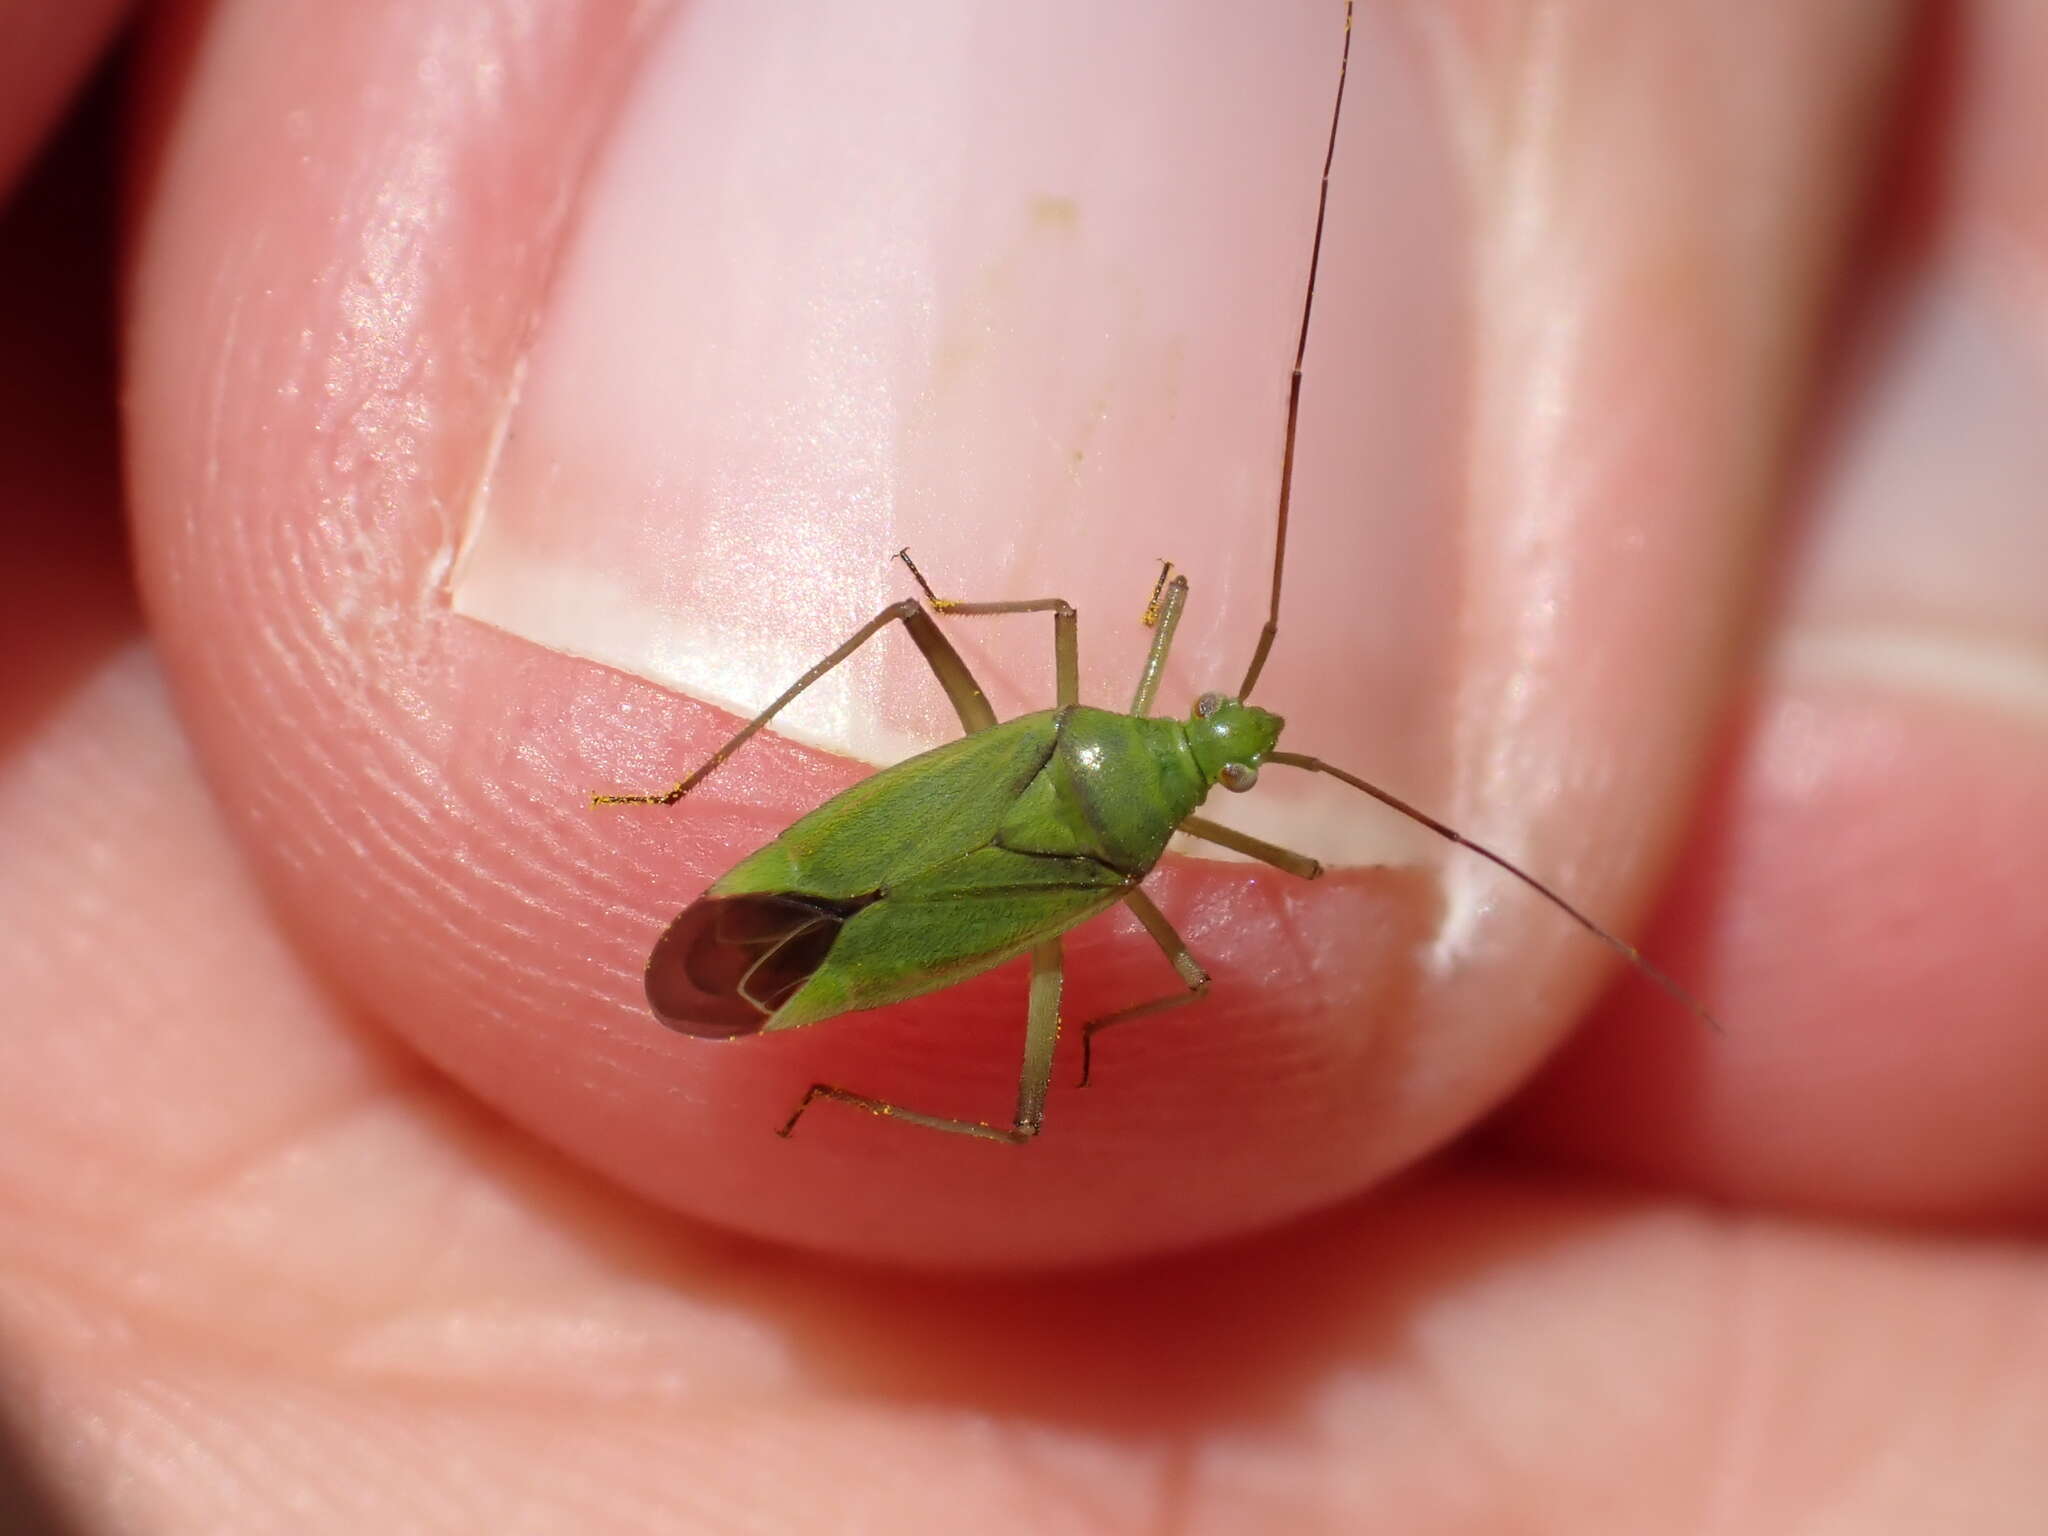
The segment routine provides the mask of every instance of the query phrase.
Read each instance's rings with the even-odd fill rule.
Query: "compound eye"
[[[1255,767],[1241,763],[1231,762],[1223,765],[1218,774],[1218,780],[1226,789],[1236,792],[1244,792],[1253,788],[1258,778],[1258,772]]]
[[[1222,706],[1224,702],[1223,696],[1210,691],[1199,696],[1195,703],[1194,710],[1197,717],[1206,719],[1214,715]]]

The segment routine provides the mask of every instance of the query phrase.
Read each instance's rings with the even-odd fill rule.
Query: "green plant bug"
[[[725,873],[670,923],[653,947],[646,969],[646,996],[658,1019],[685,1034],[723,1039],[794,1028],[939,991],[1026,953],[1031,961],[1025,1044],[1014,1118],[1006,1125],[928,1114],[826,1083],[812,1084],[778,1132],[788,1137],[808,1107],[823,1098],[937,1130],[1018,1144],[1039,1133],[1061,1019],[1062,933],[1122,902],[1174,966],[1181,988],[1084,1023],[1082,1083],[1087,1083],[1094,1039],[1103,1029],[1197,1001],[1209,986],[1209,976],[1141,886],[1178,831],[1310,880],[1322,873],[1317,860],[1199,816],[1211,788],[1248,792],[1268,764],[1336,778],[1508,872],[1613,949],[1712,1026],[1710,1014],[1638,951],[1512,862],[1381,788],[1317,758],[1278,749],[1284,719],[1249,702],[1278,632],[1299,404],[1350,45],[1352,7],[1349,3],[1288,398],[1268,614],[1237,691],[1202,694],[1185,719],[1150,714],[1189,584],[1164,566],[1145,614],[1154,635],[1127,713],[1079,702],[1076,609],[1059,597],[974,603],[939,597],[905,551],[899,553],[923,597],[889,605],[811,668],[672,789],[656,794],[594,794],[593,804],[677,804],[791,702],[881,631],[902,624],[958,714],[965,736],[878,772],[815,809]],[[960,616],[1049,612],[1054,632],[1056,706],[1002,722],[934,615]]]

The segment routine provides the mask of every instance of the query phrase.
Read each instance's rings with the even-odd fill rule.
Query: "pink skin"
[[[523,13],[437,0],[293,9],[250,1],[164,15],[144,59],[123,351],[127,470],[147,629],[110,536],[108,382],[91,369],[89,263],[47,188],[7,243],[0,427],[12,596],[0,609],[0,943],[12,1026],[0,1034],[0,1315],[10,1413],[57,1488],[123,1530],[672,1529],[681,1523],[956,1525],[969,1506],[999,1529],[1768,1529],[1984,1530],[2041,1505],[2048,1272],[2036,1245],[1804,1226],[1785,1211],[2035,1230],[2048,1200],[2048,954],[2033,888],[2048,855],[2048,619],[2037,526],[2048,214],[2029,84],[2048,68],[2048,26],[2018,0],[1915,34],[1875,7],[1667,7],[1507,26],[1498,7],[1371,6],[1353,63],[1362,201],[1333,212],[1324,357],[1313,369],[1287,629],[1263,703],[1290,716],[1289,747],[1325,753],[1487,836],[1647,943],[1731,1021],[1717,1038],[1630,982],[1502,1115],[1486,1116],[1578,1022],[1605,972],[1598,948],[1461,857],[1381,832],[1390,861],[1308,886],[1244,866],[1172,861],[1154,893],[1218,978],[1202,1006],[1104,1039],[1087,1094],[1064,1057],[1041,1142],[1016,1153],[821,1111],[786,1145],[767,1133],[816,1076],[935,1109],[1001,1113],[1013,1073],[1023,979],[1014,971],[905,1009],[727,1047],[674,1038],[645,1017],[636,972],[651,936],[711,875],[863,769],[769,738],[680,810],[592,815],[588,789],[667,783],[731,730],[729,713],[447,607],[452,563],[522,355],[529,371],[490,501],[530,542],[474,546],[455,591],[507,548],[616,551],[619,579],[690,587],[748,666],[899,592],[884,549],[909,537],[962,596],[1056,589],[1080,607],[1089,697],[1126,692],[1151,556],[1173,554],[1196,584],[1166,703],[1235,680],[1260,611],[1258,480],[1276,447],[1273,293],[1303,234],[1292,216],[1186,240],[1158,269],[1151,174],[1079,206],[1090,253],[1199,298],[1199,324],[1121,310],[1115,293],[972,290],[935,245],[925,318],[966,315],[1025,359],[932,394],[941,432],[856,413],[828,443],[765,432],[730,499],[662,469],[735,387],[732,373],[622,383],[621,314],[662,340],[637,366],[679,368],[659,277],[597,282],[591,241],[669,20],[596,0]],[[773,390],[856,376],[915,324],[821,326],[814,307],[759,338]],[[1070,1018],[1160,990],[1167,967],[1116,919],[1070,944]],[[1229,66],[1194,46],[1102,84],[1134,124],[1184,121],[1180,81]],[[1049,671],[1037,619],[953,632],[1020,696]],[[1188,1250],[1340,1201],[1482,1121],[1482,1152],[1416,1168],[1397,1192],[1209,1253]],[[1271,793],[1323,852],[1371,814],[1350,792],[1289,796],[1277,773],[1225,817]],[[1093,332],[1124,323],[1208,352],[1143,352],[1124,378],[1062,373]],[[907,731],[936,710],[895,635],[866,695]],[[658,545],[782,496],[733,558],[661,561]],[[909,1280],[730,1240],[722,1226],[849,1259],[979,1271],[969,1280]],[[1033,454],[1079,420],[1098,422],[1071,492]],[[0,93],[0,145],[34,143],[36,103]],[[1172,1252],[1147,1266],[1053,1279],[994,1274]],[[847,271],[918,259],[853,242]],[[1325,60],[1287,109],[1319,113]],[[769,295],[808,276],[744,264]],[[912,197],[866,235],[917,228]]]

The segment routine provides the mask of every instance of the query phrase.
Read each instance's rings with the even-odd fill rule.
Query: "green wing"
[[[857,898],[903,881],[987,845],[1015,801],[1049,759],[1059,736],[1053,711],[1019,717],[942,746],[872,775],[791,825],[778,838],[731,870],[705,893],[710,896],[792,892],[831,898]]]
[[[762,1026],[769,1030],[798,1027],[851,1011],[881,1006],[944,988],[986,970],[1044,940],[1064,932],[1117,900],[1130,885],[1126,878],[1092,859],[1020,854],[986,846],[889,886],[887,894],[845,920],[823,961],[804,984]]]
[[[1134,876],[1073,850],[1049,847],[1030,853],[993,845],[998,832],[1051,759],[1061,734],[1056,712],[1047,711],[1000,724],[873,775],[806,816],[721,878],[672,923],[650,957],[646,988],[656,1015],[687,1033],[727,1036],[798,1026],[936,991],[979,973],[1081,922],[1119,899]]]

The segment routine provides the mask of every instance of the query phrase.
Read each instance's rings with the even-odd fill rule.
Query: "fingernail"
[[[650,58],[587,189],[577,233],[535,336],[452,590],[456,609],[543,645],[609,663],[744,715],[756,711],[886,604],[914,592],[893,554],[906,545],[941,593],[974,601],[1063,596],[1079,608],[1084,702],[1127,708],[1150,635],[1140,618],[1163,558],[1188,575],[1193,593],[1157,708],[1179,714],[1201,690],[1235,691],[1266,611],[1286,404],[1343,33],[1343,4],[1287,7],[927,4],[801,9],[705,0],[682,9]],[[1282,631],[1258,701],[1290,717],[1290,744],[1413,786],[1442,770],[1460,442],[1459,201],[1428,73],[1393,7],[1359,8],[1307,364]],[[911,646],[884,634],[777,719],[778,731],[878,763],[957,735],[959,725]],[[1381,861],[1410,846],[1404,833],[1278,776],[1231,811],[1247,829],[1339,862]],[[1051,624],[1041,615],[944,621],[1003,716],[1052,704]]]
[[[1899,282],[1881,304],[1869,348],[1858,361],[1835,469],[1820,489],[1800,560],[1779,660],[1790,674],[1973,701],[1984,707],[2048,720],[2048,519],[2041,510],[2048,477],[2048,380],[2023,310],[1989,263],[1960,253]]]

